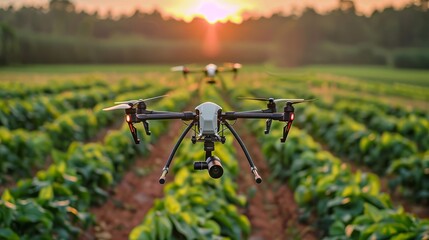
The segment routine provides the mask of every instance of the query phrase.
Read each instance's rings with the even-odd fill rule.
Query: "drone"
[[[226,140],[224,133],[225,127],[230,131],[238,142],[244,153],[250,166],[251,173],[253,173],[256,183],[261,183],[262,179],[258,173],[257,169],[244,143],[238,134],[228,121],[235,121],[238,119],[266,119],[266,125],[264,133],[269,134],[273,120],[284,122],[283,135],[280,141],[285,143],[295,117],[294,108],[294,104],[312,101],[315,99],[285,99],[263,98],[243,97],[240,99],[262,101],[267,102],[267,109],[235,112],[223,112],[221,107],[215,103],[211,102],[205,102],[195,107],[195,111],[176,112],[147,110],[147,103],[150,101],[167,96],[165,95],[151,98],[118,102],[114,103],[118,105],[103,109],[106,111],[125,109],[125,119],[129,127],[132,136],[136,144],[141,143],[134,124],[142,122],[146,135],[151,135],[148,120],[171,120],[176,119],[190,122],[180,136],[171,152],[167,161],[163,168],[159,183],[164,184],[168,172],[174,156],[184,138],[192,128],[195,131],[191,138],[192,143],[202,142],[204,147],[205,155],[205,161],[200,161],[194,162],[194,170],[208,170],[210,176],[216,179],[221,177],[224,171],[220,159],[212,154],[215,149],[215,143],[218,142],[224,144]],[[277,104],[284,104],[283,112],[277,112]]]
[[[187,75],[191,73],[204,73],[205,77],[209,80],[206,82],[212,84],[216,83],[215,78],[215,76],[219,74],[221,72],[233,72],[234,74],[234,79],[236,79],[238,75],[238,70],[243,66],[239,63],[227,63],[222,67],[220,67],[212,63],[211,63],[207,65],[202,69],[194,70],[196,69],[191,69],[185,66],[176,66],[171,68],[172,71],[179,71],[183,73],[184,78],[187,78]]]

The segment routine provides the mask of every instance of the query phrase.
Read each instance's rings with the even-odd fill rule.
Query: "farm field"
[[[170,72],[170,65],[45,65],[0,68],[0,197],[0,239],[7,239],[305,239],[429,239],[429,71],[394,70],[382,67],[316,66],[288,69],[259,65],[243,66],[236,80],[226,73],[211,86],[197,74],[183,78],[182,74]],[[169,97],[150,102],[149,109],[169,111],[191,111],[202,102],[211,101],[220,105],[224,111],[264,109],[267,105],[262,102],[238,100],[239,97],[316,98],[314,102],[296,105],[296,119],[285,145],[279,142],[284,126],[274,121],[270,135],[264,135],[265,120],[238,120],[234,125],[251,153],[264,181],[259,185],[255,183],[240,147],[228,131],[225,144],[217,143],[215,152],[222,160],[225,172],[221,179],[211,179],[207,172],[194,172],[193,161],[201,161],[204,157],[202,143],[192,144],[189,136],[185,138],[174,160],[165,185],[157,183],[163,166],[180,133],[187,127],[180,121],[149,121],[152,135],[146,136],[141,125],[137,126],[142,143],[135,145],[121,111],[107,112],[101,110],[117,101],[152,97],[165,94]]]

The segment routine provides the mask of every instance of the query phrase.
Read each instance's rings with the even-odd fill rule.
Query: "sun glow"
[[[229,21],[233,22],[238,23],[242,22],[241,11],[242,10],[240,6],[225,2],[221,0],[199,0],[192,2],[194,3],[187,8],[183,13],[183,18],[189,21],[195,17],[201,17],[211,24],[218,22],[224,22]]]

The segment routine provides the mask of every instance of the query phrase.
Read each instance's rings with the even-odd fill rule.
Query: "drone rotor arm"
[[[201,73],[201,71],[200,70],[190,69],[186,69],[188,70],[184,71],[184,73],[189,74],[197,73]]]
[[[185,121],[190,120],[194,120],[196,116],[196,114],[192,112],[158,112],[152,111],[152,112],[140,114],[137,114],[137,119],[142,120],[140,121],[153,120],[167,120],[180,119]]]
[[[284,119],[284,113],[277,113],[267,112],[264,110],[260,110],[256,111],[238,112],[225,112],[222,116],[223,118],[227,120],[246,119],[269,119],[281,121]]]

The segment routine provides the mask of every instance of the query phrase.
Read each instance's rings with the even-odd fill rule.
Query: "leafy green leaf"
[[[20,239],[18,235],[12,230],[8,228],[0,228],[0,237],[1,239],[14,240],[18,240]]]
[[[54,196],[52,185],[49,185],[44,187],[40,190],[38,198],[42,200],[52,200]]]

